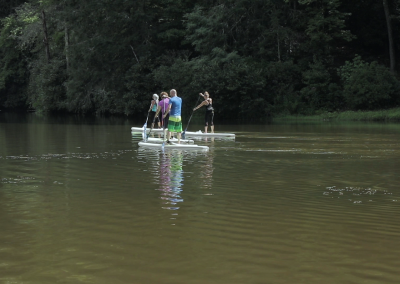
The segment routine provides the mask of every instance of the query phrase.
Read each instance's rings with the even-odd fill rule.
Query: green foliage
[[[149,106],[151,100],[154,93],[159,93],[164,90],[157,85],[154,77],[156,72],[152,72],[152,65],[142,62],[142,65],[133,65],[131,69],[126,73],[124,83],[127,91],[123,95],[122,99],[124,108],[124,114],[129,115],[136,113],[140,113],[141,110],[147,110]]]
[[[21,27],[16,18],[12,16],[3,19],[1,23],[3,27],[0,34],[0,105],[9,108],[17,108],[25,105],[26,98],[27,72],[26,72],[29,53],[20,50],[15,48],[18,44],[18,42],[13,35],[14,31],[17,30]]]
[[[333,82],[332,77],[330,73],[325,66],[321,61],[315,60],[314,63],[310,64],[310,69],[303,72],[303,82],[305,86],[301,90],[302,100],[305,102],[310,110],[318,110],[333,111],[341,107],[341,103],[343,100],[339,87],[336,83]]]
[[[28,93],[29,95],[28,103],[33,108],[42,111],[56,111],[65,109],[64,105],[65,103],[65,90],[64,83],[66,78],[65,69],[65,60],[53,57],[52,64],[47,64],[44,54],[30,64],[30,77]]]
[[[254,57],[265,60],[280,60],[289,57],[297,47],[295,43],[298,37],[291,26],[291,12],[287,4],[282,1],[264,0],[229,0],[207,7],[197,6],[192,12],[185,15],[187,31],[186,41],[195,47],[193,49],[203,55],[209,55],[216,47],[229,53],[236,52],[240,55]]]
[[[304,106],[300,99],[298,91],[301,85],[301,71],[299,67],[291,61],[285,62],[272,62],[265,68],[266,72],[267,80],[265,88],[265,91],[268,95],[269,99],[268,103],[271,108],[270,112],[273,114],[285,113],[286,114],[293,114],[299,112]]]
[[[194,90],[208,90],[213,97],[213,103],[216,109],[220,113],[226,113],[228,118],[230,116],[238,118],[258,118],[267,115],[268,107],[268,98],[265,93],[264,87],[266,82],[264,70],[246,59],[233,54],[226,54],[225,58],[218,58],[222,61],[212,60],[204,60],[204,58],[199,58],[191,62],[194,73],[192,86],[194,94],[199,93]]]
[[[0,19],[8,17],[8,16],[14,12],[14,9],[25,2],[25,0],[2,0],[4,1],[0,1]]]
[[[0,4],[5,8],[0,27],[0,107],[33,107],[39,111],[63,111],[83,113],[143,115],[153,94],[175,88],[184,100],[184,112],[190,113],[200,92],[209,91],[214,101],[217,116],[256,119],[281,113],[292,114],[309,114],[346,109],[386,108],[398,103],[398,82],[383,66],[387,63],[385,51],[385,19],[379,3],[369,0],[363,2],[338,0],[155,0],[128,1],[124,0],[29,0],[24,3],[20,0],[15,0]],[[379,63],[368,64],[356,57],[352,63],[342,64],[359,51]],[[393,29],[398,40],[398,13],[392,5]],[[46,46],[49,47],[50,61],[46,57]],[[355,39],[356,45],[348,44]],[[368,28],[374,33],[370,37]],[[343,65],[338,74],[337,67]],[[47,17],[44,24],[43,13]]]
[[[354,121],[400,121],[400,108],[395,108],[385,110],[369,111],[345,111],[335,115],[334,117],[336,120],[340,120],[345,121],[343,120]]]
[[[346,103],[349,109],[356,110],[374,110],[382,108],[392,107],[398,104],[399,102],[400,83],[388,69],[380,65],[376,62],[368,63],[363,61],[360,56],[356,56],[352,62],[347,61],[344,66],[343,66],[337,70],[343,82],[344,94]]]
[[[197,100],[199,92],[209,91],[213,99],[213,104],[217,113],[226,113],[225,117],[231,116],[241,118],[253,118],[266,115],[268,108],[268,100],[263,89],[265,85],[265,71],[261,68],[255,68],[254,62],[250,62],[234,53],[228,53],[216,47],[209,56],[200,56],[189,61],[184,58],[178,58],[169,66],[165,65],[160,67],[154,72],[157,83],[161,86],[161,90],[169,91],[172,87],[178,90],[178,95],[182,97],[186,105],[193,106]]]

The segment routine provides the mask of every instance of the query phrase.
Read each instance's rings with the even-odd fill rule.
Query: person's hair
[[[157,94],[153,94],[152,98],[155,100],[158,100],[159,98]]]
[[[173,94],[177,95],[177,93],[175,89],[171,89],[170,92],[175,93]]]
[[[165,96],[168,97],[168,94],[165,92],[161,92],[160,96],[161,98]]]
[[[206,90],[204,93],[204,95],[210,96],[209,95],[209,94]]]

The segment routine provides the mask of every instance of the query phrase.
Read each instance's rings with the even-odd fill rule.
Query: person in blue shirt
[[[171,137],[171,133],[176,132],[178,140],[178,144],[181,144],[180,143],[182,128],[181,110],[182,106],[182,98],[178,97],[177,93],[175,89],[170,90],[170,98],[168,107],[166,111],[163,116],[164,119],[169,113],[167,143],[171,143],[169,141]]]

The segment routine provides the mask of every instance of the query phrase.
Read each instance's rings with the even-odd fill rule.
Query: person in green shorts
[[[180,144],[181,135],[182,129],[182,123],[181,114],[182,100],[181,98],[177,96],[177,93],[175,89],[170,90],[170,98],[167,110],[163,116],[164,119],[169,113],[167,143],[171,143],[169,141],[171,137],[171,133],[176,132],[178,140],[178,144]]]

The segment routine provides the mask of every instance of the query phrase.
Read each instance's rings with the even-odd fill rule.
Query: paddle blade
[[[163,152],[165,148],[165,142],[163,142],[162,145],[161,149],[162,149]]]
[[[146,142],[148,140],[148,136],[149,138],[151,131],[152,133],[153,125],[150,129],[149,133],[147,135],[145,134],[146,138]]]
[[[146,140],[146,124],[144,124],[143,129],[142,137],[145,142]]]

